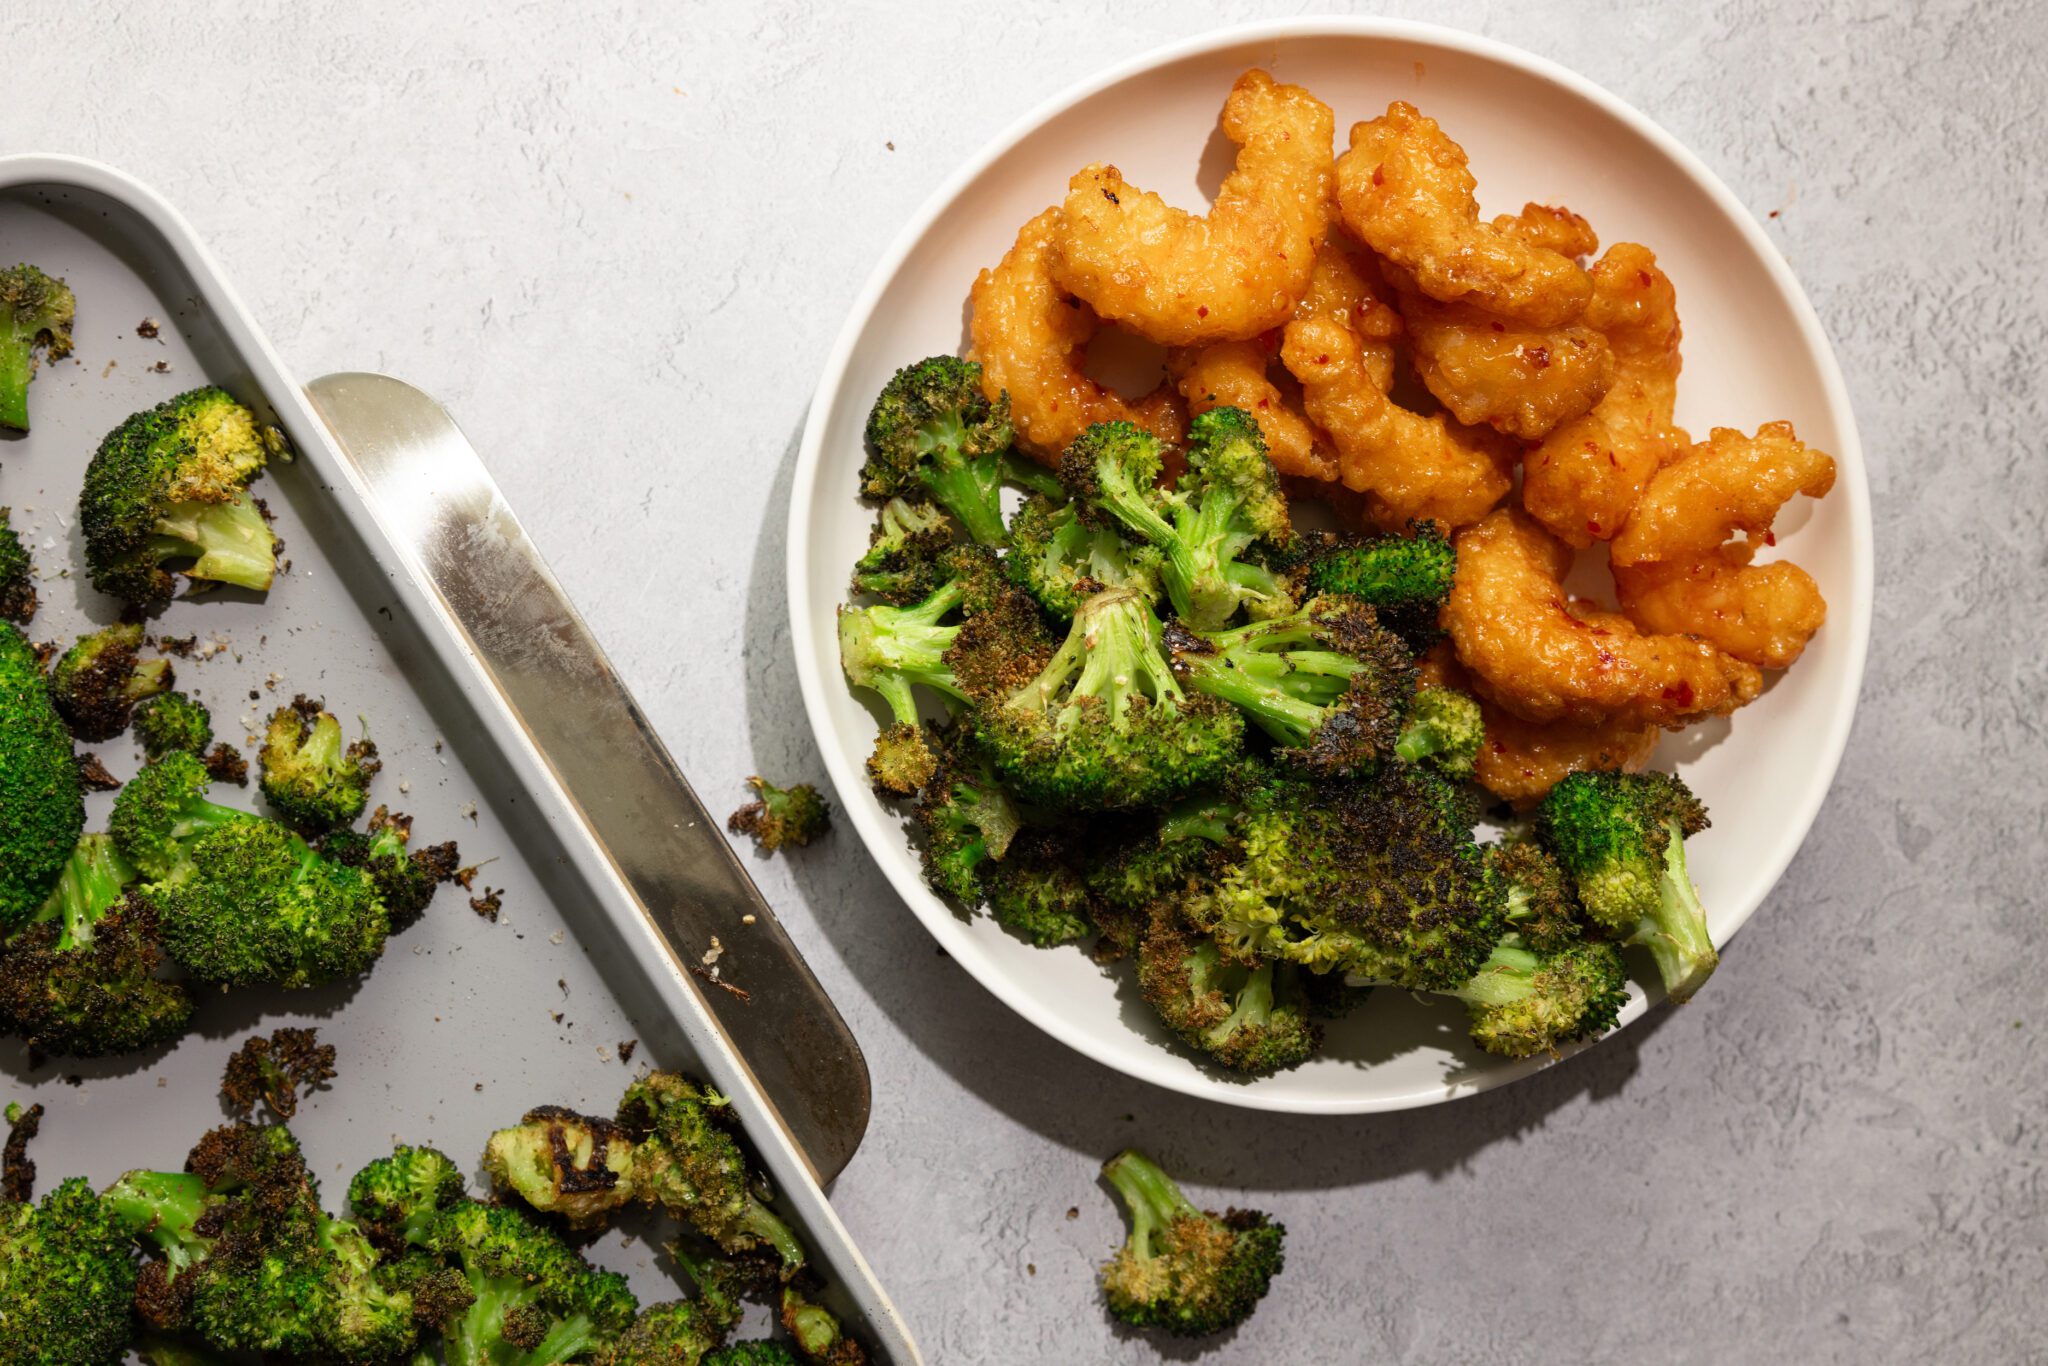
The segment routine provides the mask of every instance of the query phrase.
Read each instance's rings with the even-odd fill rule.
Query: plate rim
[[[857,339],[907,258],[963,191],[1013,148],[1073,105],[1132,78],[1181,61],[1245,44],[1320,38],[1365,38],[1432,46],[1518,69],[1584,99],[1650,142],[1708,195],[1744,238],[1793,312],[1802,343],[1817,358],[1823,398],[1841,438],[1836,444],[1838,494],[1849,505],[1851,604],[1828,625],[1848,637],[1847,702],[1832,715],[1814,782],[1788,826],[1800,834],[1780,847],[1756,900],[1739,913],[1719,942],[1724,947],[1775,891],[1831,792],[1855,718],[1866,668],[1874,595],[1874,530],[1863,450],[1839,359],[1812,303],[1783,255],[1748,208],[1703,160],[1652,119],[1600,85],[1553,60],[1483,35],[1426,22],[1351,16],[1319,16],[1233,25],[1146,50],[1071,84],[1011,121],[941,181],[900,229],[868,275],[832,345],[808,410],[790,490],[785,571],[791,638],[806,715],[841,806],[861,837],[864,849],[929,934],[984,990],[1029,1023],[1091,1061],[1132,1079],[1219,1104],[1270,1112],[1334,1115],[1393,1112],[1461,1099],[1512,1083],[1617,1036],[1645,1014],[1662,994],[1633,995],[1613,1031],[1552,1056],[1510,1061],[1433,1086],[1389,1096],[1316,1098],[1285,1095],[1187,1070],[1101,1057],[1089,1046],[1094,1036],[1057,1015],[1041,1017],[1010,998],[976,948],[964,922],[903,866],[878,856],[876,842],[900,837],[851,796],[868,790],[864,776],[838,752],[826,708],[825,677],[801,639],[817,609],[809,594],[810,542],[807,512],[815,498],[826,425],[839,400]]]

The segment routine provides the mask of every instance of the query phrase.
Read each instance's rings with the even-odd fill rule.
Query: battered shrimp
[[[1198,350],[1172,352],[1167,364],[1192,417],[1219,406],[1235,406],[1250,413],[1261,430],[1273,465],[1280,473],[1326,483],[1338,478],[1337,460],[1326,438],[1270,376],[1270,367],[1278,360],[1273,347],[1263,340],[1218,343]]]
[[[1726,714],[1754,699],[1762,685],[1759,671],[1706,643],[1679,635],[1644,635],[1619,615],[1571,609],[1560,580],[1571,564],[1571,551],[1525,513],[1509,507],[1495,512],[1457,537],[1457,568],[1442,618],[1461,662],[1474,676],[1475,690],[1527,721],[1679,727],[1700,716]]]
[[[1221,130],[1241,149],[1206,218],[1171,207],[1155,194],[1128,185],[1115,167],[1095,163],[1072,177],[1056,242],[1055,274],[1061,282],[1100,313],[1161,344],[1176,346],[1251,338],[1284,322],[1307,288],[1309,270],[1328,226],[1334,125],[1331,110],[1301,87],[1277,84],[1266,72],[1253,68],[1238,79],[1224,105]]]
[[[1307,293],[1295,310],[1295,318],[1325,317],[1348,327],[1360,341],[1367,371],[1383,392],[1391,388],[1398,344],[1405,336],[1404,326],[1376,262],[1339,233],[1332,232],[1317,254]]]
[[[1586,414],[1612,385],[1616,365],[1607,339],[1593,328],[1578,324],[1552,328],[1533,327],[1468,304],[1442,303],[1397,282],[1397,295],[1417,371],[1429,391],[1462,423],[1491,427],[1528,441],[1542,438],[1562,423]]]
[[[1066,446],[1088,426],[1100,421],[1128,420],[1175,444],[1185,429],[1178,398],[1167,382],[1138,400],[1126,400],[1089,378],[1082,370],[1084,349],[1099,324],[1092,310],[1055,284],[1048,271],[1052,237],[1061,213],[1054,207],[1025,224],[1012,247],[994,269],[981,271],[971,291],[970,358],[983,366],[983,386],[991,398],[1008,390],[1018,446],[1044,463],[1054,463]]]
[[[1496,216],[1491,225],[1496,231],[1513,236],[1532,246],[1548,250],[1574,260],[1590,256],[1598,249],[1598,238],[1588,220],[1564,207],[1543,205],[1531,202],[1518,214]]]
[[[1375,252],[1412,273],[1421,291],[1445,302],[1465,301],[1543,328],[1576,320],[1593,293],[1588,273],[1561,253],[1528,240],[1519,226],[1510,230],[1481,222],[1466,154],[1436,123],[1405,102],[1394,102],[1383,116],[1353,126],[1349,149],[1336,163],[1337,192],[1344,225]]]
[[[1371,495],[1376,521],[1387,530],[1400,530],[1412,519],[1434,519],[1453,529],[1479,520],[1510,491],[1515,452],[1511,444],[1491,431],[1462,427],[1439,414],[1424,416],[1397,406],[1370,373],[1363,344],[1352,330],[1330,318],[1308,317],[1288,324],[1282,348],[1283,363],[1302,385],[1304,410],[1329,436],[1336,449],[1343,484]]]
[[[1584,321],[1605,335],[1615,360],[1614,380],[1590,413],[1554,428],[1539,448],[1524,455],[1523,505],[1556,535],[1577,548],[1617,537],[1650,478],[1690,440],[1672,421],[1681,362],[1681,327],[1672,286],[1647,247],[1617,242],[1591,270],[1595,288]]]
[[[1826,602],[1813,578],[1797,565],[1781,561],[1758,566],[1750,563],[1755,549],[1747,542],[1731,542],[1695,559],[1614,567],[1614,578],[1621,605],[1631,619],[1648,631],[1694,634],[1733,656],[1764,669],[1788,669],[1826,619]]]
[[[1692,559],[1709,553],[1740,529],[1753,539],[1767,535],[1778,510],[1797,492],[1819,499],[1831,489],[1836,475],[1833,458],[1798,441],[1791,422],[1765,423],[1752,438],[1732,428],[1713,428],[1709,438],[1654,474],[1610,551],[1615,565]]]

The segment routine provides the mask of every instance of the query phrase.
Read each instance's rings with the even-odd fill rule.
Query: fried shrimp
[[[1525,513],[1511,508],[1498,510],[1457,537],[1457,568],[1442,618],[1462,664],[1474,675],[1475,692],[1528,721],[1679,727],[1698,717],[1728,713],[1754,699],[1762,684],[1757,669],[1702,641],[1680,635],[1642,634],[1623,617],[1571,605],[1560,581],[1571,565],[1571,551]]]
[[[1511,444],[1491,431],[1460,426],[1439,414],[1424,416],[1395,405],[1370,372],[1364,345],[1353,331],[1328,317],[1309,317],[1288,324],[1283,344],[1282,360],[1302,386],[1305,412],[1328,434],[1337,452],[1341,478],[1346,487],[1370,494],[1376,523],[1389,530],[1402,530],[1411,519],[1436,520],[1454,529],[1478,521],[1510,491],[1515,452]]]
[[[1052,236],[1061,213],[1053,207],[1027,223],[998,265],[980,273],[971,291],[970,358],[983,365],[983,386],[991,398],[1008,391],[1018,446],[1049,464],[1088,426],[1103,421],[1130,421],[1169,442],[1179,442],[1185,426],[1178,397],[1167,383],[1137,400],[1126,400],[1088,377],[1082,369],[1086,346],[1099,325],[1094,312],[1054,283],[1048,270]]]
[[[1686,433],[1672,424],[1681,358],[1681,328],[1672,285],[1647,247],[1618,242],[1591,268],[1595,292],[1584,321],[1605,335],[1614,357],[1613,381],[1591,412],[1558,426],[1524,460],[1523,505],[1557,536],[1579,549],[1617,536],[1651,477],[1689,443]]]
[[[1788,669],[1825,621],[1827,604],[1812,576],[1790,561],[1752,565],[1753,545],[1734,541],[1695,559],[1666,563],[1650,562],[1613,568],[1620,604],[1631,619],[1645,630],[1696,635],[1730,655],[1766,670]]]
[[[1791,423],[1781,421],[1762,425],[1753,438],[1731,428],[1714,428],[1707,439],[1655,473],[1613,545],[1611,553],[1615,565],[1688,559],[1708,554],[1739,530],[1754,540],[1767,534],[1779,509],[1797,493],[1820,499],[1831,489],[1836,475],[1833,458],[1800,442]]]
[[[1392,303],[1392,294],[1371,255],[1358,249],[1339,233],[1332,233],[1318,253],[1307,293],[1295,310],[1295,318],[1329,318],[1348,328],[1360,341],[1367,371],[1383,392],[1392,387],[1397,345],[1405,336],[1404,323]]]
[[[1343,221],[1352,233],[1381,256],[1411,273],[1420,291],[1445,302],[1463,301],[1541,327],[1554,327],[1576,320],[1593,293],[1587,273],[1567,256],[1532,241],[1518,218],[1512,228],[1481,222],[1465,151],[1411,104],[1397,101],[1380,117],[1353,126],[1349,149],[1336,163],[1337,192]]]
[[[1327,483],[1339,477],[1336,457],[1324,435],[1300,412],[1299,403],[1274,382],[1270,369],[1278,361],[1274,346],[1263,340],[1219,343],[1203,348],[1171,352],[1167,364],[1192,417],[1221,406],[1235,407],[1252,414],[1266,443],[1268,456],[1279,473]]]
[[[1398,301],[1417,371],[1428,390],[1462,423],[1492,427],[1525,440],[1541,439],[1560,424],[1587,414],[1611,386],[1616,366],[1606,337],[1581,323],[1542,329],[1466,304],[1442,303],[1416,290],[1401,288],[1397,278]]]
[[[1517,238],[1531,246],[1551,251],[1574,260],[1591,256],[1598,249],[1598,238],[1588,220],[1564,207],[1543,205],[1531,202],[1517,215],[1499,215],[1490,225],[1497,231]]]
[[[1224,105],[1221,130],[1241,149],[1206,218],[1171,207],[1156,194],[1130,186],[1113,166],[1093,164],[1072,177],[1056,239],[1055,276],[1103,316],[1163,345],[1182,346],[1225,340],[1247,340],[1284,322],[1307,288],[1310,268],[1329,224],[1334,123],[1331,109],[1299,86],[1279,84],[1257,68],[1238,78]]]

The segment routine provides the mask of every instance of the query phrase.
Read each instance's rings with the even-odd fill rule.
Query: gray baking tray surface
[[[30,390],[31,434],[0,438],[0,497],[36,561],[42,605],[28,635],[61,642],[114,619],[118,606],[86,585],[75,508],[80,477],[100,438],[129,413],[206,382],[222,385],[288,433],[299,457],[273,466],[254,488],[275,515],[286,566],[266,599],[232,589],[174,602],[151,626],[158,635],[196,638],[191,658],[174,658],[179,684],[211,707],[216,733],[252,757],[263,720],[297,692],[319,697],[348,725],[361,716],[385,759],[372,798],[413,815],[415,842],[460,841],[464,863],[481,864],[472,893],[496,890],[502,908],[495,923],[472,911],[462,888],[445,886],[418,925],[393,938],[382,961],[359,983],[306,992],[247,992],[202,1002],[197,1030],[171,1048],[107,1061],[33,1060],[19,1042],[0,1043],[0,1100],[40,1101],[48,1108],[35,1155],[45,1188],[74,1173],[103,1184],[131,1166],[176,1166],[197,1136],[224,1119],[216,1091],[223,1062],[241,1038],[285,1024],[312,1024],[339,1050],[338,1079],[303,1105],[294,1123],[334,1210],[350,1172],[400,1139],[437,1145],[474,1168],[486,1135],[541,1102],[606,1112],[635,1071],[650,1064],[691,1070],[729,1094],[787,1215],[800,1228],[831,1288],[830,1304],[888,1361],[922,1360],[905,1326],[837,1219],[777,1104],[733,1046],[690,968],[701,967],[642,906],[504,696],[388,528],[359,476],[176,212],[143,185],[105,166],[61,156],[0,157],[0,257],[31,261],[69,280],[79,299],[73,356],[42,368]],[[611,1232],[592,1255],[628,1276],[646,1303],[687,1293],[649,1226]],[[89,748],[124,780],[141,762],[127,736]],[[850,1077],[864,1121],[866,1078],[854,1050]],[[88,828],[103,828],[110,795],[88,800]],[[261,811],[253,785],[215,796]]]

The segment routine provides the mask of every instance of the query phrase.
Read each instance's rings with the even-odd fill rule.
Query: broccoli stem
[[[1211,1049],[1222,1049],[1238,1030],[1245,1027],[1260,1028],[1270,1024],[1274,999],[1274,964],[1268,960],[1252,973],[1238,994],[1231,1014],[1208,1031],[1205,1037]]]
[[[1188,654],[1180,656],[1180,664],[1194,690],[1230,703],[1246,713],[1265,732],[1283,746],[1296,747],[1306,744],[1327,715],[1327,707],[1293,694],[1285,688],[1255,678],[1250,671],[1214,654]]]
[[[61,952],[88,946],[93,942],[95,925],[135,877],[135,871],[115,847],[111,839],[103,835],[83,836],[46,902],[34,918],[34,924],[61,918],[64,927],[55,947]]]
[[[1537,954],[1520,946],[1503,942],[1494,947],[1485,965],[1472,977],[1458,987],[1440,992],[1470,1004],[1485,1006],[1500,1006],[1516,1004],[1530,997],[1533,991],[1535,975],[1543,963]]]
[[[1006,533],[997,496],[997,462],[993,456],[950,464],[930,462],[921,467],[921,478],[935,499],[957,517],[975,542],[984,545],[1000,545],[1006,540]]]
[[[38,329],[24,327],[23,321],[13,309],[0,310],[0,426],[24,431],[28,429],[27,391],[33,372],[33,348]]]
[[[808,1259],[807,1251],[792,1229],[760,1200],[750,1196],[745,1211],[738,1221],[740,1229],[773,1247],[786,1270],[801,1268]]]
[[[158,561],[196,557],[185,571],[189,577],[227,583],[259,591],[269,589],[275,572],[275,541],[265,520],[247,489],[238,489],[231,502],[193,502],[171,505],[157,523],[148,548]]]
[[[1397,757],[1407,762],[1413,763],[1450,749],[1449,738],[1441,727],[1427,720],[1410,722],[1402,731],[1393,748]]]
[[[1115,725],[1123,726],[1135,701],[1180,700],[1184,694],[1160,648],[1158,623],[1142,596],[1130,590],[1114,589],[1092,595],[1077,612],[1067,638],[1037,678],[1013,695],[1004,705],[1041,714],[1071,678],[1074,686],[1054,723],[1063,731],[1079,721],[1089,698],[1106,707]]]
[[[1224,843],[1230,836],[1230,821],[1235,809],[1229,802],[1217,798],[1201,797],[1185,801],[1170,809],[1160,821],[1158,836],[1161,842],[1170,843],[1192,838],[1200,838],[1216,844]]]
[[[1708,931],[1705,914],[1687,870],[1683,829],[1676,819],[1665,821],[1669,836],[1659,886],[1659,909],[1639,925],[1626,942],[1647,947],[1656,963],[1670,1000],[1676,1005],[1688,1001],[1718,966],[1718,955]]]
[[[1007,453],[1001,457],[999,468],[1001,480],[1031,493],[1064,503],[1069,495],[1067,489],[1051,471],[1033,462]]]
[[[1144,1155],[1133,1150],[1127,1150],[1105,1164],[1103,1173],[1123,1199],[1133,1223],[1127,1245],[1139,1259],[1148,1260],[1154,1255],[1153,1240],[1155,1232],[1180,1218],[1200,1215],[1171,1177]]]
[[[195,1226],[213,1201],[205,1183],[197,1176],[187,1173],[132,1171],[121,1178],[106,1190],[103,1200],[109,1213],[133,1238],[149,1240],[160,1250],[174,1275],[196,1263],[211,1246],[211,1240],[196,1235]]]

